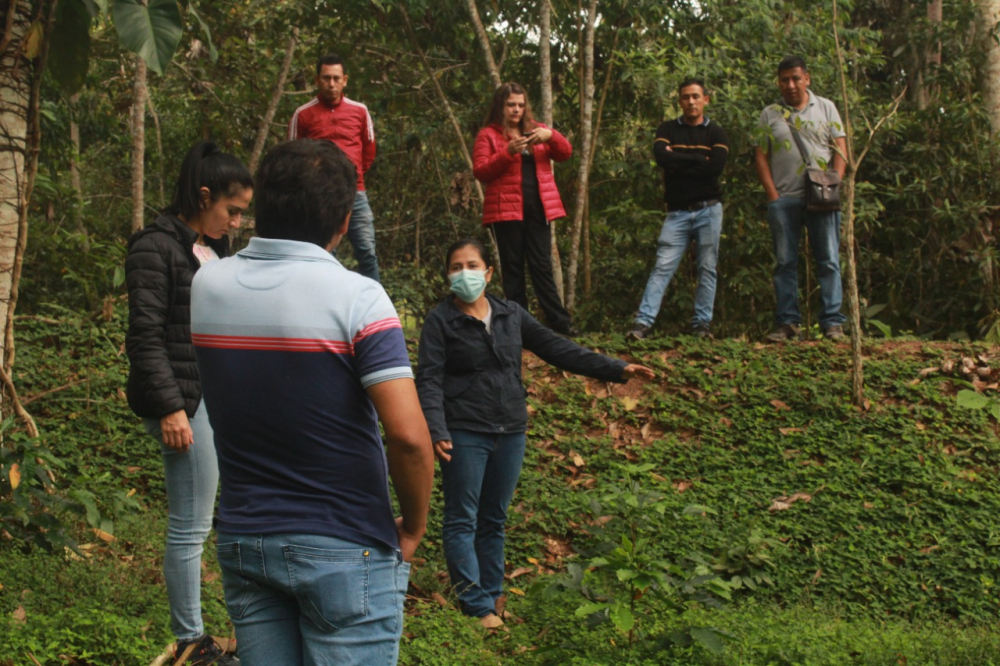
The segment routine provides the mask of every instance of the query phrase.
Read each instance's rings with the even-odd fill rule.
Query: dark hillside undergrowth
[[[866,361],[866,404],[860,409],[849,404],[848,347],[817,341],[769,347],[732,339],[706,343],[689,338],[655,338],[635,345],[614,336],[586,340],[603,351],[644,362],[659,373],[652,382],[612,385],[565,375],[525,355],[525,376],[532,421],[526,465],[510,516],[507,556],[511,612],[523,619],[492,635],[454,612],[440,545],[440,495],[436,493],[432,521],[412,581],[401,653],[402,664],[990,664],[1000,652],[1000,634],[992,628],[999,608],[1000,439],[991,416],[955,406],[958,383],[919,371],[986,350],[965,345],[896,341],[869,346]],[[101,535],[79,518],[66,517],[81,552],[50,555],[0,538],[0,665],[75,664],[94,666],[149,664],[170,640],[160,564],[166,508],[158,450],[125,405],[124,307],[119,303],[103,316],[57,322],[26,318],[20,322],[15,378],[22,398],[41,426],[43,443],[65,464],[55,475],[59,487],[93,492],[109,535]],[[621,519],[593,513],[591,501],[618,491],[626,474],[663,500],[664,514],[653,517],[648,551],[682,568],[701,563],[733,585],[733,602],[719,609],[644,599],[648,613],[632,646],[623,632],[575,613],[587,600],[570,590],[547,595],[546,585],[602,547],[602,529]],[[216,564],[209,548],[203,590],[208,627],[214,634],[229,636]],[[720,655],[682,638],[691,626],[714,626],[726,648]],[[140,508],[124,509],[110,498],[131,491]]]

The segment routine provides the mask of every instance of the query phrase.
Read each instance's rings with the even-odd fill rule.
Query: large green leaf
[[[624,603],[616,603],[611,607],[610,616],[613,624],[622,632],[629,632],[635,625],[635,618],[629,607]]]
[[[722,653],[725,648],[721,633],[716,629],[709,627],[691,627],[690,634],[692,638],[708,650],[717,655]]]
[[[47,67],[54,79],[67,94],[73,94],[83,86],[89,66],[90,34],[91,16],[86,5],[80,0],[65,0],[57,5],[56,20],[51,37]]]
[[[176,50],[182,35],[182,23],[180,11],[176,0],[149,0],[148,5],[144,6],[137,0],[114,0],[113,13],[115,27],[125,47],[141,56],[150,68],[159,74],[163,73]]]
[[[958,406],[971,409],[983,409],[989,404],[990,400],[987,396],[972,390],[960,390],[957,396],[957,402]]]
[[[212,39],[211,29],[196,10],[193,4],[189,4],[188,7],[188,12],[196,19],[200,26],[201,30],[209,49],[209,56],[212,63],[217,62],[218,58],[218,53]]]

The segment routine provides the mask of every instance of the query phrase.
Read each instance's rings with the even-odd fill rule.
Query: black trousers
[[[566,333],[571,325],[571,317],[563,306],[552,276],[551,249],[551,227],[544,217],[526,216],[526,220],[494,223],[490,225],[499,248],[503,286],[505,297],[528,310],[525,274],[525,260],[528,267],[535,293],[550,328],[557,332]]]

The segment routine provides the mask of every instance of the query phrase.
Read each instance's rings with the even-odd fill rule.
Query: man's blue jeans
[[[846,318],[841,314],[842,292],[839,258],[840,232],[841,217],[839,212],[826,212],[806,211],[805,198],[781,197],[768,204],[768,219],[771,232],[776,260],[774,275],[774,285],[776,300],[775,324],[779,326],[789,324],[797,325],[801,323],[798,292],[798,276],[797,269],[801,231],[804,225],[808,231],[809,244],[814,258],[820,290],[821,308],[818,319],[822,329],[842,324]]]
[[[380,276],[375,244],[374,217],[370,207],[366,191],[357,191],[348,230],[347,237],[351,244],[354,256],[358,264],[357,273],[379,282]]]
[[[402,561],[399,551],[375,544],[363,545],[328,536],[302,534],[236,535],[218,534],[217,556],[221,565],[227,610],[235,628],[239,657],[243,666],[363,666],[396,664],[403,621],[403,606],[411,565]]]
[[[694,211],[682,210],[668,212],[658,239],[656,262],[648,280],[635,322],[651,327],[659,311],[664,294],[681,261],[688,246],[692,241],[696,242],[698,282],[695,298],[694,315],[690,323],[695,327],[708,327],[712,320],[717,281],[716,269],[722,224],[722,203]]]
[[[495,612],[495,603],[502,593],[505,568],[504,549],[504,531],[508,508],[514,493],[524,457],[526,433],[496,434],[452,430],[451,462],[441,462],[445,506],[443,525],[443,547],[451,581],[459,598],[461,609],[467,615],[482,617]]]
[[[143,419],[148,433],[160,441],[165,471],[165,482],[168,504],[168,523],[164,562],[164,575],[171,617],[171,627],[178,641],[190,641],[204,635],[200,598],[201,584],[201,563],[204,543],[211,529],[219,475],[214,436],[203,401],[190,421],[194,442],[187,452],[182,453],[163,445],[159,419]]]

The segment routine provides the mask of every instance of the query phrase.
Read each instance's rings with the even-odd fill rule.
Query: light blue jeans
[[[818,212],[805,210],[805,198],[782,197],[768,204],[768,220],[772,235],[776,264],[773,278],[776,300],[775,324],[779,326],[787,324],[801,324],[797,270],[801,232],[804,225],[807,229],[810,247],[814,258],[820,290],[821,308],[818,319],[821,328],[825,330],[831,326],[843,324],[845,317],[841,312],[842,298],[842,286],[839,259],[841,212]]]
[[[507,511],[515,490],[523,462],[526,438],[525,433],[497,434],[452,430],[452,461],[441,463],[444,500],[443,539],[444,553],[452,584],[459,598],[461,610],[467,615],[482,617],[495,612],[495,602],[501,596],[505,570],[504,542]]]
[[[219,475],[214,436],[203,401],[190,421],[194,443],[184,454],[163,445],[159,419],[143,419],[148,433],[160,441],[165,470],[165,481],[168,503],[168,524],[164,562],[164,574],[171,617],[171,627],[178,641],[190,641],[204,635],[200,598],[201,584],[201,561],[204,543],[211,529]]]
[[[235,628],[239,657],[243,666],[391,666],[396,664],[403,623],[403,606],[411,566],[403,561],[399,552],[381,545],[364,545],[326,536],[302,534],[238,535],[218,534],[217,554],[222,570],[227,609]]]
[[[367,192],[363,191],[357,191],[347,235],[353,249],[353,253],[358,265],[358,273],[379,282],[380,276],[375,244],[374,217],[370,207]]]
[[[695,327],[708,327],[712,320],[717,281],[716,269],[722,225],[722,203],[694,211],[681,210],[668,212],[658,239],[656,262],[648,280],[635,322],[647,326],[652,326],[659,311],[664,294],[681,261],[688,246],[692,241],[696,243],[698,282],[695,298],[694,313],[690,323]]]

